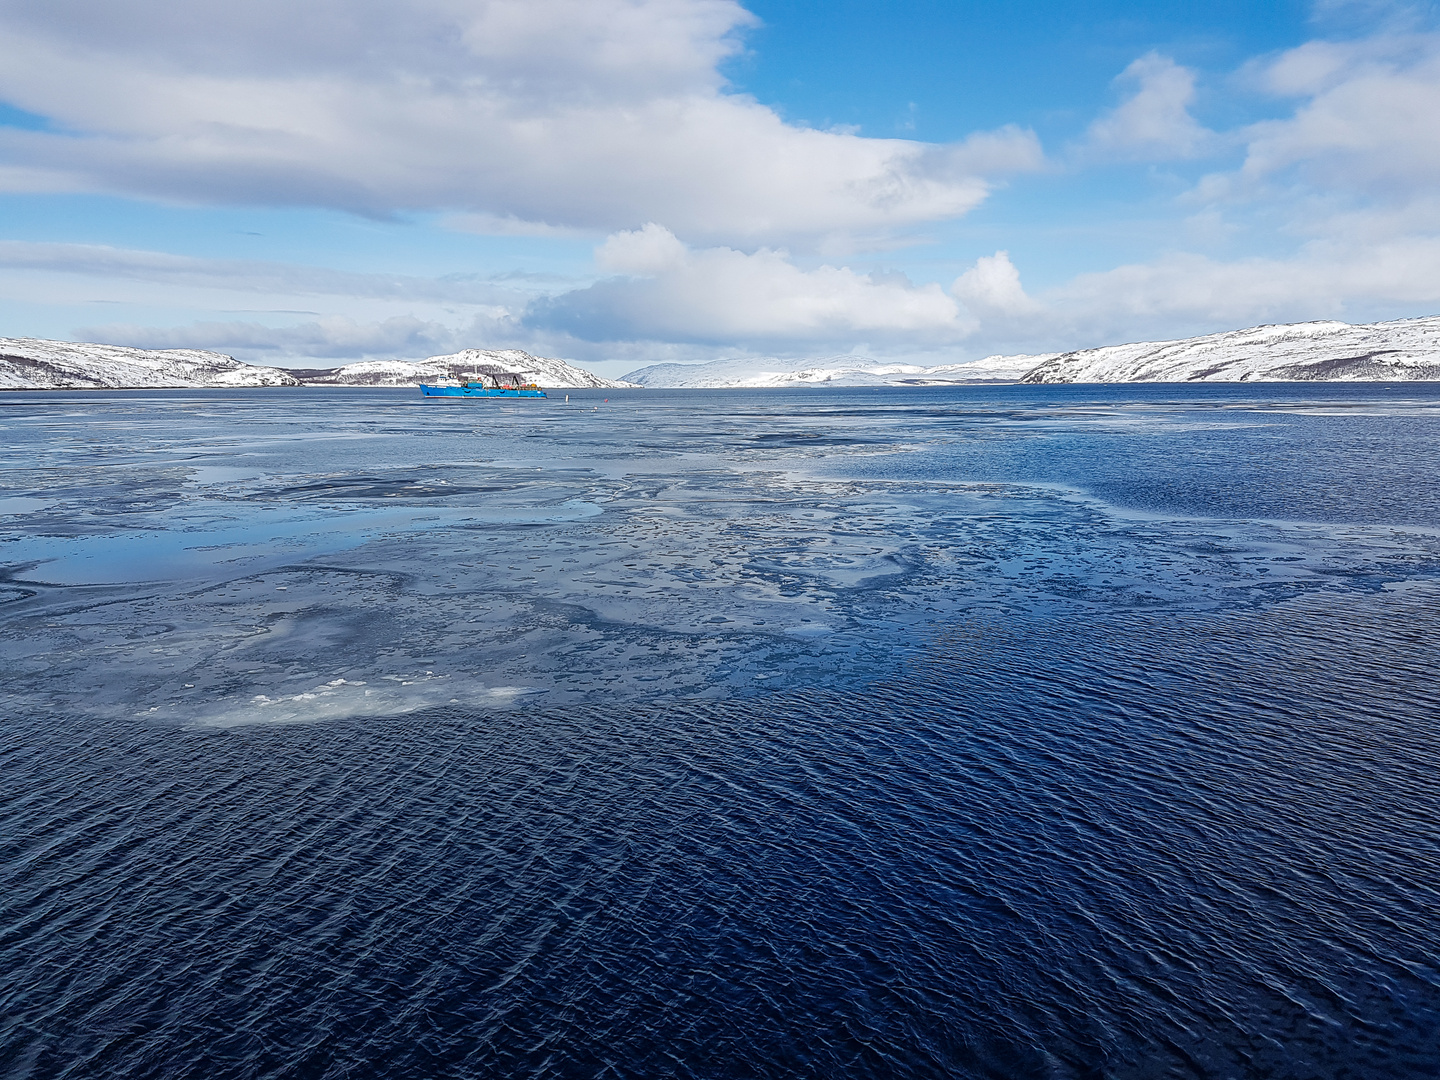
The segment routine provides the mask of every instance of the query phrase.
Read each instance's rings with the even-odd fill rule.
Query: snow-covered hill
[[[247,364],[219,353],[190,350],[143,350],[118,346],[0,338],[0,389],[298,386],[302,385],[407,386],[474,373],[514,372],[547,388],[768,388],[802,386],[916,386],[995,382],[1060,383],[1099,382],[1365,381],[1440,380],[1440,316],[1363,325],[1323,322],[1263,326],[1174,341],[1144,342],[1044,355],[994,356],[965,363],[925,367],[850,356],[793,360],[743,358],[699,364],[656,364],[632,372],[619,381],[605,379],[563,361],[516,350],[468,350],[421,360],[366,361],[327,369],[288,370]]]
[[[27,389],[298,386],[297,378],[277,368],[250,365],[218,353],[193,350],[143,350],[111,345],[81,344],[24,338],[0,338],[0,389]]]
[[[721,360],[703,364],[657,364],[624,375],[625,380],[651,388],[773,388],[799,386],[857,386],[876,385],[915,386],[981,382],[1016,382],[1043,358],[1026,356],[997,356],[961,364],[932,367],[890,363],[854,356],[841,356],[815,360],[749,359]]]
[[[1145,342],[1060,353],[1025,356],[996,356],[961,364],[926,367],[883,363],[852,355],[818,360],[738,359],[699,364],[659,364],[629,373],[625,379],[650,387],[778,387],[814,385],[935,385],[986,382],[1396,381],[1440,380],[1440,316],[1363,325],[1323,322],[1263,326],[1174,341]]]
[[[1305,381],[1403,381],[1440,379],[1440,316],[1363,325],[1323,322],[1264,326],[1169,342],[1145,342],[1065,353],[1041,358],[1022,380],[1030,383],[1067,382]]]
[[[544,388],[622,388],[636,384],[604,379],[558,359],[539,357],[517,350],[489,350],[467,349],[457,353],[431,357],[421,361],[388,360],[359,362],[332,369],[297,370],[292,372],[308,385],[389,386],[412,386],[473,373],[492,374],[507,372],[517,373]]]
[[[100,344],[0,338],[0,390],[39,389],[167,388],[256,387],[318,385],[381,386],[413,386],[422,381],[437,381],[468,373],[515,372],[545,388],[620,388],[635,385],[604,379],[557,359],[539,357],[517,350],[469,350],[419,361],[388,360],[362,362],[329,369],[289,370],[248,364],[219,353],[193,350],[147,350]]]

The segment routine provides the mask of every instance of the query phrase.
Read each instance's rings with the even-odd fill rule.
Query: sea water
[[[0,397],[0,1075],[18,1077],[1332,1077],[1440,1076],[1440,386],[1328,384],[729,391],[584,391],[524,402],[423,401],[413,389],[25,393]]]

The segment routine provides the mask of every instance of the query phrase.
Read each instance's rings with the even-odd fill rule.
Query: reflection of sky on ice
[[[1440,514],[1428,485],[1386,483],[1434,459],[1434,400],[1411,388],[1399,403],[1372,387],[1202,387],[763,392],[573,393],[571,402],[428,404],[395,391],[199,392],[15,396],[0,414],[7,465],[0,494],[1,634],[9,700],[55,710],[88,709],[219,724],[393,714],[453,701],[486,708],[514,703],[750,694],[776,687],[859,685],[902,672],[909,661],[976,618],[1079,617],[1112,611],[1235,610],[1329,589],[1433,596],[1426,585],[1440,566]]]

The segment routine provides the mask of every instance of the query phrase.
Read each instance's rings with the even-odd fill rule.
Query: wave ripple
[[[889,1077],[1433,1076],[1440,1028],[1440,787],[1435,778],[1440,689],[1427,653],[1440,603],[1385,597],[1345,613],[1350,633],[1337,642],[1323,598],[1263,612],[960,624],[916,661],[910,681],[843,695],[777,693],[762,703],[700,701],[469,714],[434,709],[385,722],[179,731],[106,722],[55,732],[39,716],[7,722],[0,962],[5,970],[3,1055],[9,1076],[885,1076]],[[1296,675],[1285,694],[1275,691],[1275,664]]]
[[[210,1080],[483,1077],[1350,1078],[1440,1077],[1440,488],[1430,480],[1440,443],[1440,388],[1232,386],[1002,387],[749,394],[654,392],[491,409],[434,409],[399,391],[28,393],[0,406],[10,452],[0,488],[0,1077]]]

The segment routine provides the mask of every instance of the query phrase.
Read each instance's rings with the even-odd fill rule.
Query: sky
[[[1008,0],[749,0],[102,0],[6,0],[0,21],[0,335],[216,350],[256,363],[312,368],[381,357],[415,359],[465,348],[523,348],[615,376],[648,363],[854,355],[927,364],[1178,337],[1267,323],[1330,319],[1357,322],[1440,314],[1440,17],[1434,4],[1369,0]]]

